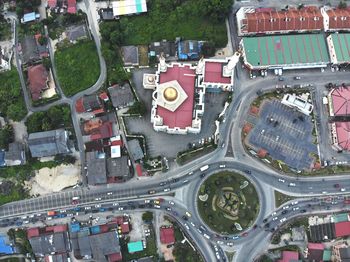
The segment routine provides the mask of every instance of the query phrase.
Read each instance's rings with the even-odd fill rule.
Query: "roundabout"
[[[239,234],[252,225],[256,219],[259,213],[259,200],[257,192],[250,180],[244,176],[237,173],[226,171],[222,171],[212,175],[204,181],[201,185],[197,195],[197,205],[199,214],[203,221],[211,230],[224,235]]]

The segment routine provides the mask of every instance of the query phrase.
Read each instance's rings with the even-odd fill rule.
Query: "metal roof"
[[[144,154],[140,145],[139,140],[135,139],[128,141],[128,148],[130,152],[129,152],[134,160],[139,160],[143,158],[144,156]]]
[[[330,51],[331,57],[331,62],[335,64],[348,63],[350,63],[350,33],[333,33],[335,34],[331,34],[328,38],[328,47]]]
[[[118,1],[112,2],[113,12],[114,16],[119,16],[124,15],[135,14],[145,12],[147,12],[147,7],[146,0],[126,0],[122,1]]]

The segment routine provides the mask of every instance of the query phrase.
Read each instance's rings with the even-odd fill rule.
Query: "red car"
[[[72,205],[77,205],[79,203],[78,200],[72,200]]]
[[[244,237],[248,235],[248,232],[245,232],[240,235],[243,237]]]
[[[338,184],[334,184],[335,189],[336,188],[339,188],[341,186]]]

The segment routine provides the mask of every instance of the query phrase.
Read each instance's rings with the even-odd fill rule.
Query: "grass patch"
[[[147,66],[148,64],[148,46],[144,45],[140,46],[139,47],[139,65],[142,66]]]
[[[65,48],[60,49],[56,52],[55,57],[58,79],[65,95],[67,96],[71,96],[92,86],[97,80],[99,76],[100,72],[99,64],[99,60],[96,49],[95,43],[92,41],[82,41],[74,45],[71,45]]]
[[[242,232],[236,229],[235,223],[239,223],[243,230],[248,227],[251,226],[259,211],[259,202],[256,190],[252,184],[248,181],[248,185],[241,189],[241,187],[247,180],[244,176],[231,172],[223,171],[209,177],[202,185],[200,189],[198,199],[197,200],[199,212],[202,218],[211,229],[222,234],[236,234]],[[222,209],[217,205],[218,201],[213,201],[213,197],[219,198],[223,193],[228,191],[233,193],[236,197],[233,203],[235,207],[234,210],[239,210],[235,215],[231,214],[227,211]],[[205,201],[200,201],[199,196],[208,194],[208,199]],[[230,204],[226,199],[224,207],[232,206],[232,201]],[[226,216],[230,215],[231,219]],[[225,191],[222,190],[226,187]]]
[[[7,117],[15,121],[19,121],[23,119],[26,115],[27,111],[24,100],[20,82],[17,70],[13,68],[12,70],[6,72],[0,73],[0,112],[1,116]]]
[[[235,253],[236,252],[231,252],[225,251],[226,255],[228,259],[228,261],[233,261],[233,260]]]
[[[183,165],[195,159],[210,153],[210,152],[214,151],[217,147],[218,146],[213,143],[209,143],[211,144],[206,144],[202,147],[194,149],[192,149],[180,152],[177,155],[177,162],[179,165]]]
[[[175,243],[173,253],[176,262],[204,262],[204,261],[200,254],[196,251],[189,245],[187,241],[184,243],[179,243],[181,242]]]
[[[274,191],[275,197],[275,204],[276,208],[280,207],[283,204],[291,200],[295,199],[295,197],[284,194],[278,191]]]
[[[11,228],[8,232],[8,237],[9,235],[10,240],[14,241],[15,244],[18,249],[19,253],[26,255],[28,253],[33,255],[32,247],[31,246],[29,241],[27,237],[26,230],[24,229],[15,229]]]
[[[7,22],[5,18],[1,17],[0,20],[0,41],[4,41],[10,39],[11,37],[11,24]]]

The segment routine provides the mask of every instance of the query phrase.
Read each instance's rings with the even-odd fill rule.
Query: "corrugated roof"
[[[344,222],[340,222],[335,224],[335,231],[336,237],[340,237],[349,236],[350,234],[350,222],[348,221]]]

